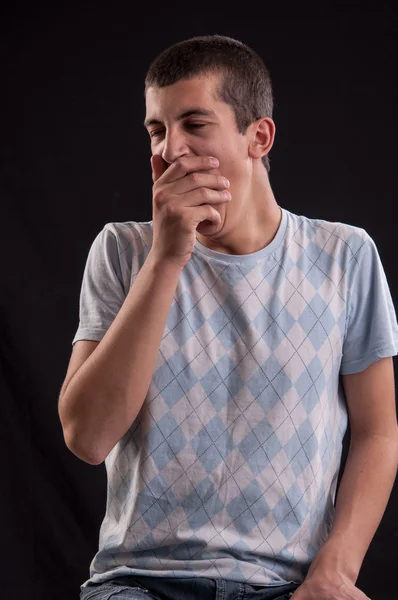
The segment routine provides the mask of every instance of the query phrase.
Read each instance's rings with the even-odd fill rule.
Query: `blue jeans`
[[[216,580],[201,577],[189,578],[177,578],[134,576],[114,578],[102,584],[93,584],[81,589],[80,600],[213,600],[288,600],[300,584],[292,583],[269,587],[264,587],[220,579]]]

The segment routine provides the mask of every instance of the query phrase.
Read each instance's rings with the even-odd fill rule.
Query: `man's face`
[[[178,157],[201,155],[218,157],[219,168],[211,170],[228,178],[231,184],[232,204],[234,200],[234,192],[244,188],[250,162],[248,155],[248,138],[238,132],[231,106],[215,99],[214,91],[218,81],[218,75],[203,75],[188,79],[181,80],[172,85],[163,88],[151,87],[146,92],[146,127],[150,136],[152,154],[160,154],[167,163],[172,164]],[[199,114],[203,110],[208,114]],[[150,123],[155,120],[159,123]]]

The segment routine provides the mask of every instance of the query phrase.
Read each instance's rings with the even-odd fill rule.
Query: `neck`
[[[276,201],[270,185],[268,175],[265,169],[261,169],[260,175],[253,179],[249,190],[244,194],[231,190],[232,200],[221,213],[223,224],[219,232],[211,236],[207,236],[197,233],[196,237],[204,246],[224,254],[239,255],[251,254],[264,248],[274,239],[280,224],[282,216],[282,211]]]

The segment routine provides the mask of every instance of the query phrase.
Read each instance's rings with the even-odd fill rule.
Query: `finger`
[[[202,188],[207,188],[211,190],[222,191],[229,187],[226,178],[218,174],[214,174],[196,171],[193,176],[188,173],[186,177],[182,177],[174,186],[174,193],[178,195],[184,194]]]
[[[151,159],[152,175],[153,182],[154,184],[167,169],[167,164],[164,160],[161,155],[155,154],[151,156]]]
[[[170,183],[182,178],[191,173],[199,171],[206,171],[213,170],[219,166],[219,162],[216,158],[216,165],[211,162],[212,157],[200,155],[198,156],[185,156],[176,160],[170,167],[168,170],[167,175],[163,178],[165,182]]]

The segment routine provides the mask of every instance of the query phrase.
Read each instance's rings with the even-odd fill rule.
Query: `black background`
[[[276,136],[271,155],[270,181],[278,204],[298,214],[364,227],[376,242],[397,308],[398,281],[396,241],[397,39],[397,10],[395,2],[340,2],[311,5],[267,2],[218,5],[214,3],[190,3],[137,6],[130,4],[81,3],[77,6],[57,4],[52,6],[13,3],[1,8],[0,31],[1,64],[0,163],[1,222],[0,453],[2,464],[0,560],[2,597],[15,599],[70,600],[79,598],[80,584],[89,578],[89,564],[98,548],[98,535],[106,504],[106,465],[88,466],[66,448],[58,415],[58,395],[65,376],[78,323],[78,304],[83,270],[91,243],[106,222],[152,219],[151,179],[149,138],[142,124],[145,116],[143,82],[148,65],[163,48],[194,35],[219,33],[240,39],[261,54],[270,69],[274,87]],[[397,599],[398,490],[395,486],[382,521],[368,551],[356,584],[374,600]]]

